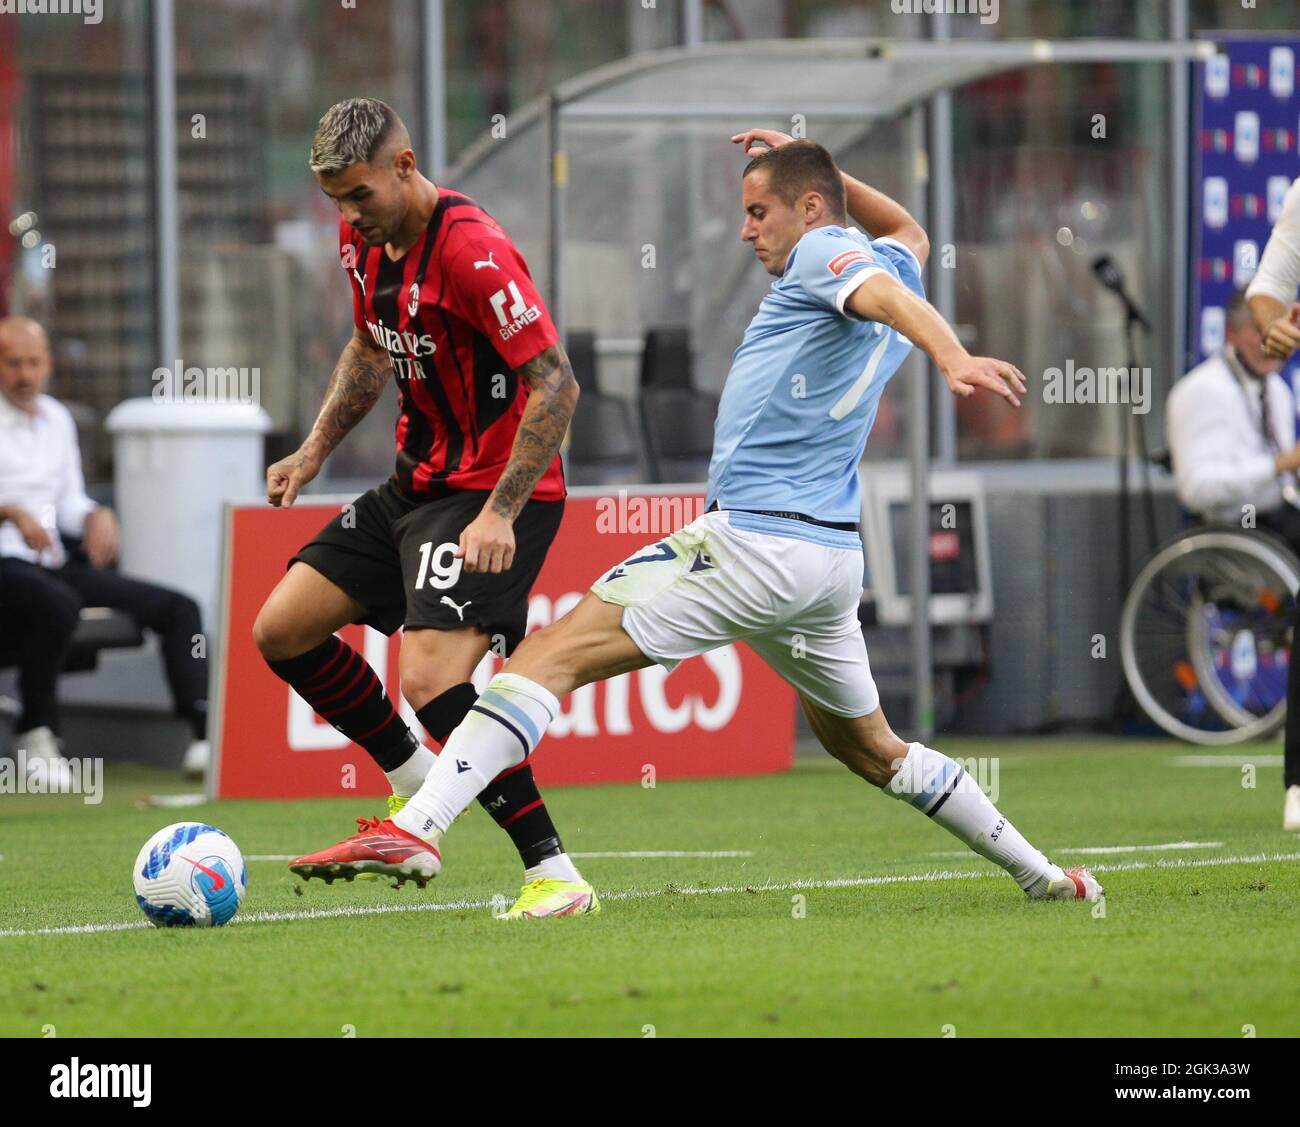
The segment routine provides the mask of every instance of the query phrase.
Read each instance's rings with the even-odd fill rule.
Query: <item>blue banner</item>
[[[1188,354],[1197,362],[1224,346],[1224,310],[1235,289],[1244,287],[1253,277],[1290,183],[1300,174],[1300,92],[1297,88],[1297,61],[1300,57],[1300,38],[1235,37],[1214,34],[1223,52],[1205,63],[1196,63],[1193,155],[1192,242]],[[1293,358],[1284,374],[1294,389],[1300,360]]]

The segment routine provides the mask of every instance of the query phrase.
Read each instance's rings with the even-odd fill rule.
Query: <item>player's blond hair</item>
[[[357,162],[369,163],[394,141],[398,151],[410,146],[409,134],[397,113],[387,103],[371,98],[351,98],[335,104],[321,118],[310,149],[309,164],[312,171],[318,174],[337,173]]]

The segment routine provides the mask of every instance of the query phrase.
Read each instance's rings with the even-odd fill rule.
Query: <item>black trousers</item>
[[[58,732],[57,683],[82,606],[102,606],[121,611],[159,636],[168,683],[176,710],[189,721],[197,739],[205,738],[208,673],[206,656],[192,656],[202,629],[198,605],[189,596],[165,587],[124,576],[111,569],[93,566],[78,552],[57,570],[13,558],[0,558],[0,631],[7,649],[17,650],[23,711],[20,731],[45,725]]]
[[[1284,787],[1300,786],[1300,659],[1293,651],[1288,671],[1287,700],[1284,747]],[[1295,553],[1300,557],[1300,510],[1284,504],[1280,509],[1257,515],[1257,524],[1283,538]],[[1298,601],[1292,640],[1300,640],[1300,601]]]

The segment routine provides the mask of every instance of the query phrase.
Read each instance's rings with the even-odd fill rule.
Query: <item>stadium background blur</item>
[[[268,462],[293,448],[310,425],[349,322],[349,301],[337,269],[336,213],[307,172],[306,151],[320,113],[338,99],[362,93],[390,101],[411,125],[421,166],[438,182],[477,194],[512,230],[547,294],[545,174],[478,176],[487,139],[509,146],[512,115],[564,81],[656,49],[770,39],[1164,40],[1193,38],[1209,30],[1288,31],[1286,7],[1246,9],[1236,0],[1135,4],[1111,0],[1003,1],[997,23],[894,13],[890,4],[815,0],[642,0],[444,3],[368,0],[359,8],[316,0],[214,0],[173,6],[178,226],[175,354],[187,364],[260,367]],[[1154,377],[1149,413],[1136,417],[1151,446],[1161,445],[1167,391],[1193,361],[1186,343],[1187,235],[1171,219],[1169,201],[1183,191],[1172,137],[1183,126],[1169,63],[1095,61],[1017,68],[959,86],[943,98],[951,118],[951,161],[931,167],[930,193],[947,188],[958,263],[948,311],[971,349],[1011,359],[1033,378],[1073,357],[1124,364],[1122,309],[1090,276],[1095,252],[1118,259],[1156,329],[1143,350]],[[0,312],[26,312],[48,326],[56,355],[50,392],[75,410],[92,495],[113,501],[113,443],[103,424],[115,404],[152,391],[151,372],[172,360],[163,348],[155,187],[159,156],[151,109],[156,65],[154,10],[143,0],[105,3],[99,24],[73,18],[0,18],[0,216],[32,218],[0,235]],[[945,660],[938,635],[937,725],[974,734],[1110,725],[1121,679],[1117,661],[1095,661],[1087,640],[1114,631],[1118,613],[1113,486],[1119,432],[1110,411],[1090,405],[1050,405],[1035,393],[1018,414],[987,396],[957,404],[932,377],[930,450],[934,466],[977,470],[988,493],[996,614],[974,649]],[[685,327],[692,386],[716,394],[745,321],[768,281],[757,269],[738,270],[738,156],[725,141],[732,123],[658,121],[630,155],[617,124],[589,134],[573,179],[617,166],[615,223],[601,206],[570,217],[565,252],[571,258],[562,329],[593,330],[591,365],[603,392],[633,404],[648,331]],[[164,709],[156,663],[115,654],[108,673],[65,678],[65,700],[95,723],[133,708],[132,723]],[[809,129],[851,171],[907,198],[908,117],[904,114],[855,132],[840,145],[810,114]],[[330,459],[314,490],[345,495],[391,472],[392,390]],[[897,726],[908,722],[908,634],[901,629],[869,639],[874,665]],[[890,386],[866,458],[899,461],[907,454],[905,377]],[[655,174],[674,165],[679,132],[710,139],[690,151],[713,169],[696,195],[655,191]],[[1156,482],[1161,539],[1179,520],[1168,479]],[[696,254],[685,227],[737,257]],[[1092,114],[1107,116],[1106,143],[1094,138]],[[205,138],[191,136],[194,113],[205,114]],[[57,269],[41,265],[47,246],[57,248]],[[654,269],[645,269],[644,247],[659,247]],[[788,128],[788,120],[734,122]],[[645,465],[633,480],[657,480]]]

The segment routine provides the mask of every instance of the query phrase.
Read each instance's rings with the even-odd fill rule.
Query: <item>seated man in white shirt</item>
[[[49,780],[51,769],[59,780],[67,773],[52,733],[57,727],[56,700],[58,678],[64,667],[78,621],[82,602],[71,592],[35,590],[20,577],[6,583],[6,567],[0,558],[0,651],[5,665],[16,666],[19,676],[19,692],[23,702],[17,746],[27,754],[29,772],[39,776],[42,785]],[[17,504],[0,504],[0,525],[11,524],[34,551],[46,548],[51,543],[50,532],[30,513]]]
[[[201,633],[200,611],[192,598],[173,590],[120,575],[111,567],[118,555],[118,526],[111,509],[97,505],[86,495],[75,426],[68,409],[42,392],[52,370],[48,340],[40,325],[25,317],[0,318],[0,628],[19,636],[20,685],[24,714],[16,746],[25,752],[30,769],[38,768],[57,781],[69,774],[59,748],[56,684],[82,605],[117,608],[160,636],[168,681],[176,708],[190,723],[194,737],[183,760],[187,773],[201,773],[207,766],[206,720],[207,658],[193,656],[195,636]],[[65,548],[63,537],[80,541],[80,548]]]
[[[1300,555],[1300,488],[1294,472],[1300,469],[1300,447],[1296,443],[1296,403],[1288,386],[1278,374],[1281,361],[1269,356],[1241,292],[1232,298],[1226,312],[1226,345],[1221,352],[1207,359],[1176,382],[1167,401],[1166,432],[1180,504],[1208,522],[1250,527],[1250,521],[1283,537]]]

